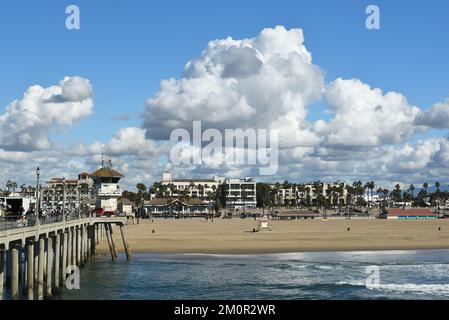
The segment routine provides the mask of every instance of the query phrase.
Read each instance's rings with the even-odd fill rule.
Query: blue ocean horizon
[[[56,299],[86,299],[139,300],[218,299],[233,300],[237,299],[276,300],[280,299],[297,300],[322,299],[353,300],[378,299],[449,299],[449,250],[421,250],[417,251],[319,252],[240,255],[226,254],[134,254],[132,260],[128,262],[123,255],[114,263],[108,256],[98,257],[81,270],[80,290],[64,290]],[[367,279],[373,267],[378,270],[379,278],[378,285],[366,286]]]

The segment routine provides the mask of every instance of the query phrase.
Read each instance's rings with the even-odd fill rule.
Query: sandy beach
[[[230,219],[209,221],[201,220],[157,220],[153,222],[144,220],[135,225],[126,225],[125,232],[131,252],[160,253],[269,253],[315,251],[350,251],[373,250],[404,250],[449,248],[449,220],[418,221],[382,220],[322,220],[290,221],[270,221],[271,231],[251,232],[258,227],[258,221],[250,220]],[[114,239],[118,252],[124,252],[119,230],[115,228]],[[109,253],[107,241],[104,237],[97,249],[97,253]]]

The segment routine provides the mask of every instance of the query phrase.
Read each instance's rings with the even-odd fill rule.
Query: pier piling
[[[84,263],[84,236],[85,238],[84,230],[83,226],[80,226],[79,231],[79,255],[80,253],[79,262],[79,267],[83,267]]]
[[[97,246],[100,242],[98,241],[100,241],[99,234],[99,228],[100,228],[98,224],[96,225],[94,225],[95,239]]]
[[[126,240],[124,231],[123,226],[124,225],[120,225],[120,230],[123,243],[127,259],[129,261],[131,258],[129,247]]]
[[[38,300],[43,300],[44,296],[44,267],[45,247],[45,239],[40,237],[39,241],[39,245],[38,266]]]
[[[111,235],[110,230],[108,226],[108,225],[104,224],[107,239],[110,251],[111,257],[112,260],[115,261],[115,257],[113,248],[112,243],[112,233]]]
[[[27,269],[26,271],[27,275],[26,279],[27,297],[28,300],[33,300],[34,298],[34,244],[35,243],[31,242],[26,245],[27,247]]]
[[[77,227],[76,229],[76,233],[75,237],[76,241],[75,240],[76,246],[76,264],[79,268],[81,265],[81,242],[80,227]]]
[[[84,225],[83,228],[83,235],[84,233],[83,241],[83,245],[84,251],[83,249],[84,255],[84,263],[87,263],[89,259],[88,258],[88,243],[89,235],[88,230],[86,225]]]
[[[60,272],[59,274],[60,268],[61,246],[60,241],[60,235],[58,232],[55,236],[55,265],[54,269],[55,273],[54,278],[54,286],[55,288],[59,288],[60,276]]]
[[[50,236],[47,240],[47,247],[46,274],[46,296],[51,298],[52,294],[52,282],[53,256],[53,240]]]
[[[108,222],[108,226],[110,233],[111,242],[114,255],[117,260],[117,253],[115,244],[113,236],[113,229],[111,224],[109,223]]]
[[[10,250],[11,250],[11,296],[13,300],[18,300],[19,296],[19,252],[18,248],[15,244]]]
[[[66,264],[62,271],[64,280],[65,282],[66,277],[65,272],[67,265],[71,265],[73,264],[72,255],[72,232],[70,228],[69,228],[67,232],[67,237],[68,241],[67,248],[67,259]]]
[[[3,300],[3,295],[4,285],[3,287],[4,279],[4,265],[5,261],[4,260],[5,254],[5,250],[2,248],[0,248],[0,300]]]
[[[39,239],[37,239],[34,243],[34,266],[33,271],[34,269],[34,284],[36,285],[38,282],[39,260]]]
[[[62,234],[63,238],[62,255],[62,261],[61,280],[61,285],[64,285],[66,277],[65,271],[67,267],[67,258],[68,260],[67,253],[71,251],[68,248],[70,242],[68,240],[69,236],[69,232],[67,231]]]

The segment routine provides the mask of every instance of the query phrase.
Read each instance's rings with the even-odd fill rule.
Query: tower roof
[[[97,170],[91,174],[90,175],[90,176],[95,177],[115,177],[119,178],[124,177],[122,174],[111,168],[105,167]]]

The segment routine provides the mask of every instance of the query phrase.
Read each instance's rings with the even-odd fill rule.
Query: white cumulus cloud
[[[316,143],[317,138],[310,131],[306,119],[308,106],[313,102],[320,99],[324,86],[323,74],[319,67],[313,64],[311,55],[304,45],[304,38],[302,29],[287,29],[281,26],[262,30],[260,34],[253,38],[238,40],[230,38],[211,41],[199,57],[188,62],[180,79],[162,80],[160,92],[147,100],[147,107],[144,117],[144,125],[147,129],[147,137],[158,139],[168,139],[171,131],[175,128],[191,128],[193,120],[201,120],[204,128],[216,128],[220,130],[227,128],[271,128],[280,130],[280,145],[291,145]],[[285,124],[286,118],[288,122],[288,133]]]
[[[436,104],[429,109],[421,112],[416,115],[415,123],[418,125],[422,125],[435,128],[449,128],[449,99],[444,102]]]
[[[315,124],[316,132],[325,139],[325,145],[345,147],[361,147],[378,146],[386,144],[397,144],[406,142],[418,129],[413,122],[420,109],[409,104],[405,96],[396,92],[388,92],[384,94],[381,89],[373,88],[357,79],[346,80],[339,78],[329,84],[326,90],[325,96],[333,114],[331,121],[320,120]]]
[[[89,80],[78,77],[66,77],[57,85],[46,88],[36,85],[29,87],[25,92],[22,98],[14,101],[8,105],[4,114],[0,115],[0,148],[5,150],[20,151],[42,150],[50,148],[50,141],[48,137],[50,130],[57,126],[62,127],[66,127],[71,125],[82,118],[91,114],[93,106],[93,92]]]

